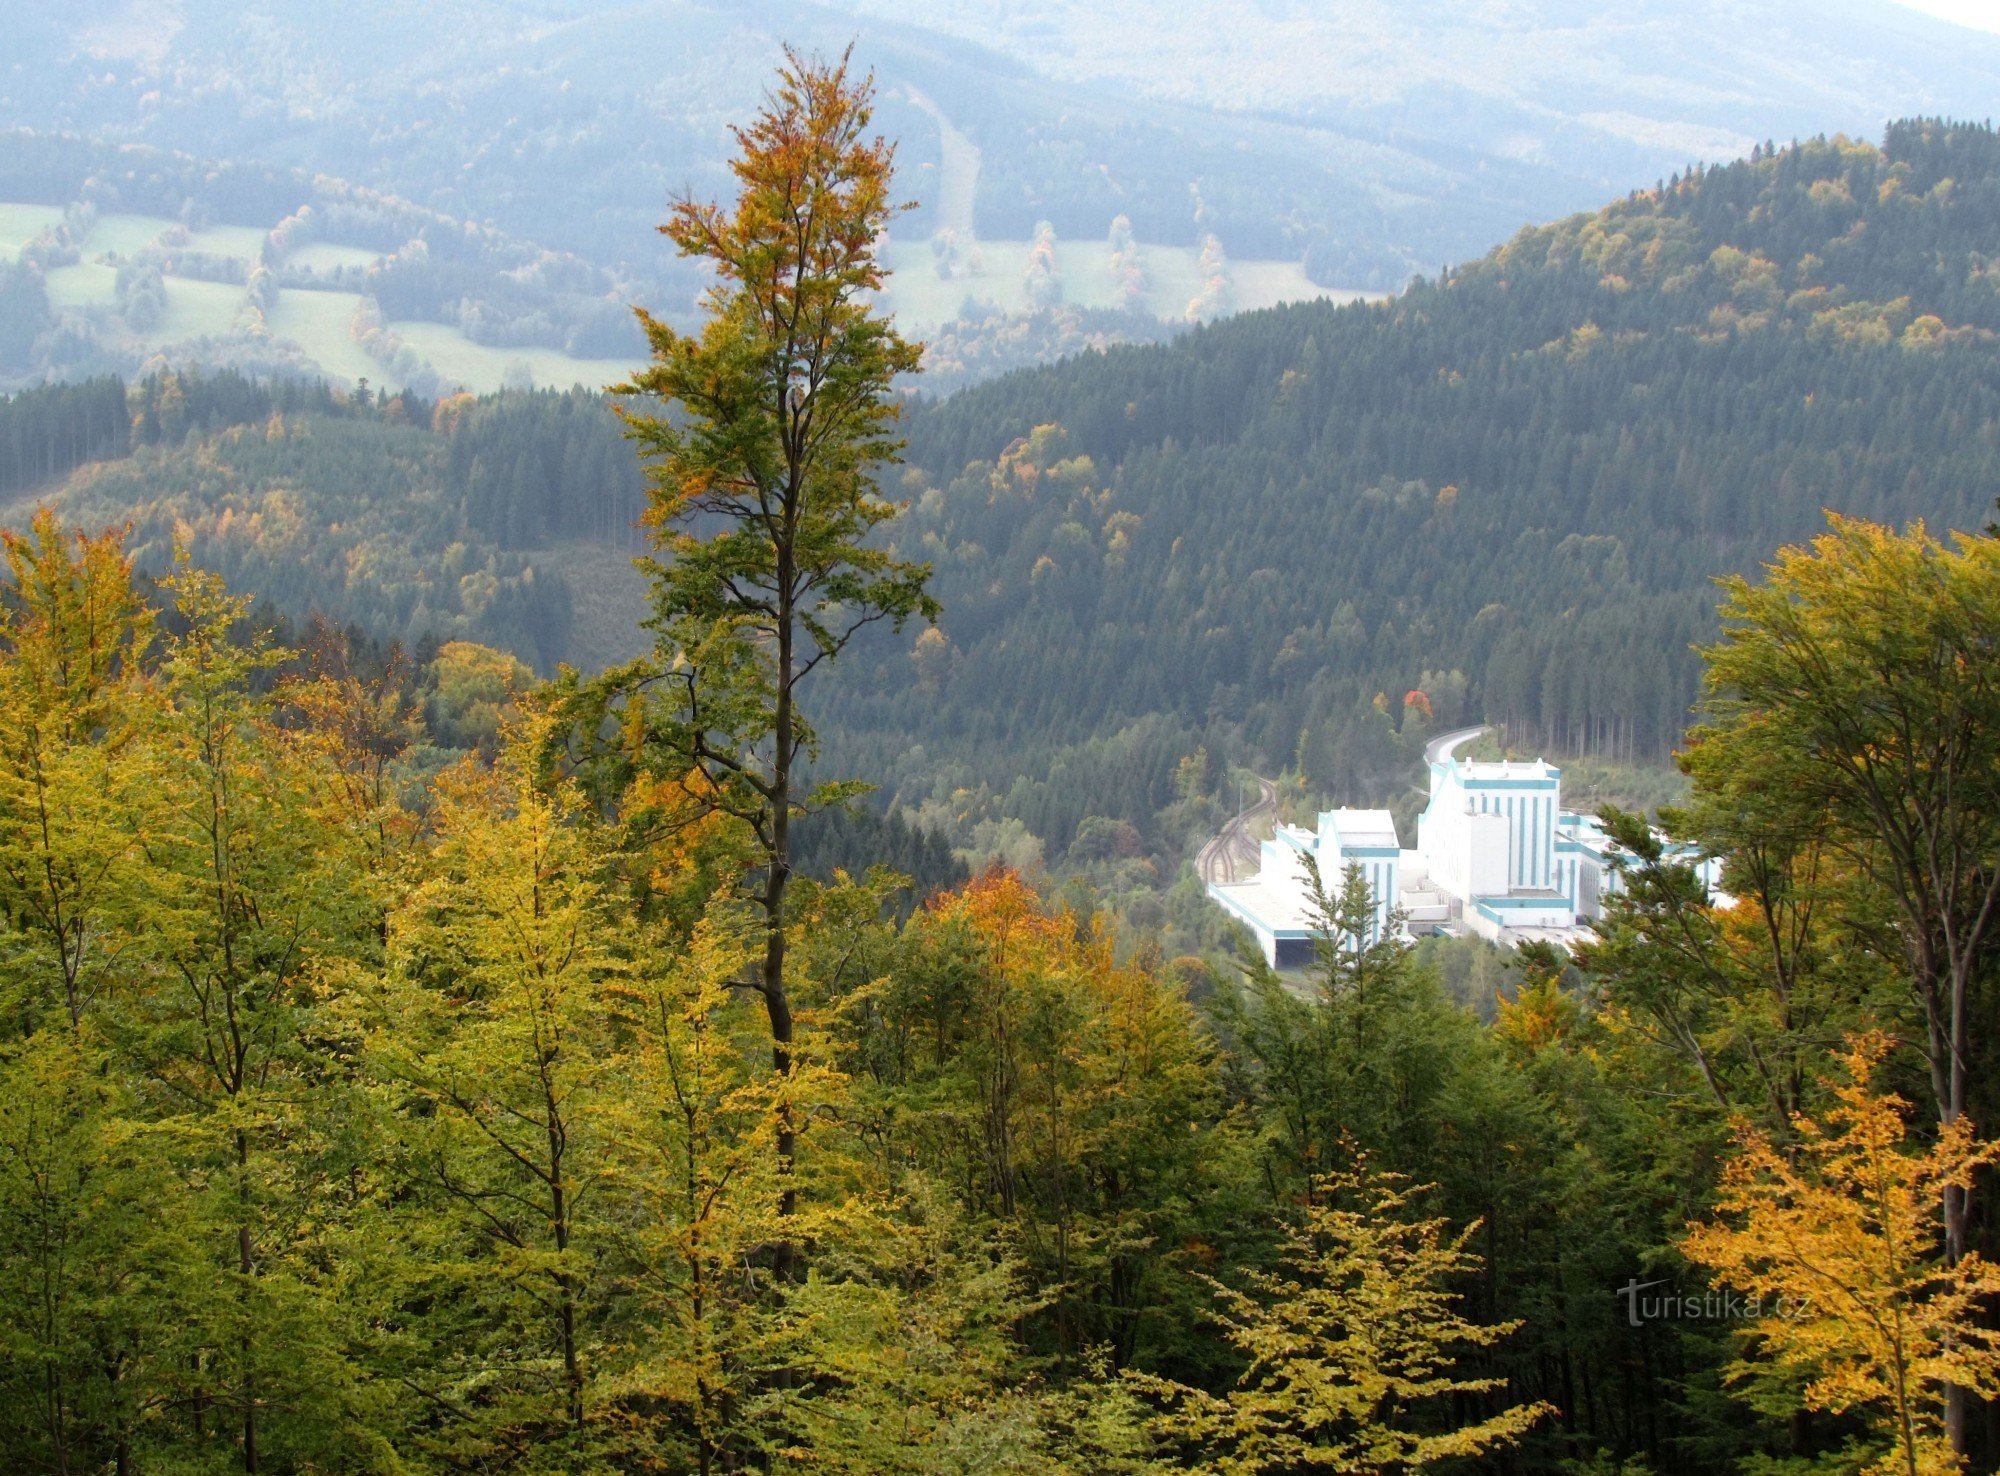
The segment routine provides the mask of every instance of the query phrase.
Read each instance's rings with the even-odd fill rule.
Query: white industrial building
[[[1270,964],[1289,967],[1310,962],[1316,933],[1302,856],[1315,857],[1328,895],[1336,895],[1348,864],[1361,865],[1376,907],[1372,936],[1380,937],[1398,913],[1407,933],[1473,933],[1507,945],[1540,938],[1566,946],[1586,934],[1620,879],[1619,851],[1594,818],[1562,810],[1561,771],[1546,762],[1492,762],[1461,759],[1454,753],[1480,729],[1436,743],[1427,755],[1431,797],[1418,822],[1415,849],[1401,849],[1388,811],[1343,809],[1321,813],[1317,832],[1283,824],[1261,845],[1259,872],[1249,881],[1210,884],[1210,895],[1254,934]],[[1713,863],[1704,863],[1704,876],[1714,886]]]

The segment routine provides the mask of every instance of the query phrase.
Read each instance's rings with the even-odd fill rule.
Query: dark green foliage
[[[119,458],[128,451],[130,432],[125,385],[113,377],[69,385],[52,385],[0,399],[0,492],[16,491],[57,477],[86,462]],[[0,300],[0,325],[6,322],[7,306]],[[0,298],[4,300],[4,281],[0,281]]]
[[[1865,517],[1978,527],[2000,479],[2000,267],[1988,259],[2000,225],[2000,143],[1990,129],[1918,120],[1892,127],[1882,147],[1819,140],[1706,172],[1520,237],[1489,257],[1378,306],[1303,305],[1243,316],[1158,347],[1116,348],[969,390],[912,414],[900,546],[934,563],[951,648],[932,685],[913,681],[908,645],[879,642],[831,717],[887,771],[895,754],[919,792],[940,772],[1002,790],[1021,772],[1050,783],[1062,757],[1150,717],[1244,763],[1301,769],[1324,794],[1384,802],[1409,774],[1408,690],[1430,693],[1439,721],[1501,721],[1514,745],[1609,759],[1662,758],[1678,740],[1697,689],[1693,644],[1714,632],[1712,576],[1755,566],[1777,543],[1813,532],[1826,505]],[[1083,796],[1027,823],[1058,850],[1081,814],[1149,816]]]
[[[204,436],[238,426],[262,426],[273,413],[336,417],[365,413],[375,406],[364,394],[351,397],[340,395],[324,382],[287,380],[259,382],[231,369],[205,375],[153,373],[129,391],[130,443],[136,445],[177,445],[193,436]],[[429,422],[429,406],[414,396],[402,396],[402,419]],[[107,460],[123,454],[127,446],[121,441],[115,450],[88,459]]]
[[[873,866],[883,866],[910,879],[913,901],[962,885],[971,878],[968,870],[941,836],[910,823],[898,812],[882,813],[858,804],[844,809],[828,809],[801,818],[794,831],[794,865],[797,872],[823,882],[830,881],[837,869],[859,879]]]
[[[30,264],[0,262],[0,376],[21,372],[28,368],[35,339],[46,328],[50,315],[50,308],[40,272]]]
[[[448,490],[460,500],[469,522],[484,534],[510,547],[534,546],[561,538],[584,538],[634,552],[644,544],[637,524],[646,504],[640,467],[604,398],[578,389],[565,392],[505,393],[480,399],[452,421],[446,474]]]

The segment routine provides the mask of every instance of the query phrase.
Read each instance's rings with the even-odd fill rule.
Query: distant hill
[[[1981,116],[1991,105],[2000,36],[1958,28],[1885,0],[1632,0],[1613,6],[1558,0],[1418,0],[1330,5],[1309,0],[1188,0],[1167,8],[1142,0],[1055,0],[999,5],[983,0],[850,0],[858,12],[923,26],[1003,53],[1048,81],[1244,117],[1287,121],[1325,136],[1375,140],[1450,169],[1452,157],[1507,159],[1587,187],[1593,179],[1623,180],[1738,155],[1765,138],[1790,139],[1838,129],[1871,134],[1891,117],[1931,111]]]
[[[640,303],[685,326],[693,324],[699,281],[674,261],[650,278],[595,264],[338,179],[250,160],[216,160],[33,130],[0,131],[0,387],[174,368],[236,369],[439,391],[608,384],[624,379],[646,351],[630,307]],[[1143,242],[1124,215],[1093,240],[1061,240],[1046,222],[1027,240],[982,239],[973,234],[969,188],[949,203],[963,222],[928,239],[889,239],[884,304],[909,334],[926,341],[925,384],[943,390],[1110,342],[1160,341],[1192,323],[1290,300],[1357,298],[1312,284],[1298,260],[1234,260],[1211,235],[1199,247]],[[955,135],[966,184],[978,175],[976,150]]]
[[[1298,771],[1319,794],[1381,801],[1403,788],[1424,736],[1461,721],[1500,721],[1512,742],[1566,759],[1660,762],[1677,740],[1696,689],[1694,644],[1714,632],[1715,574],[1744,569],[1821,525],[1821,508],[1963,529],[1985,524],[2000,486],[2000,140],[1989,127],[1910,121],[1891,127],[1882,146],[1821,140],[1708,169],[1541,229],[1382,305],[1298,305],[1235,317],[1159,346],[1111,348],[912,407],[898,546],[935,564],[940,631],[864,642],[815,696],[830,764],[874,777],[962,845],[1015,856],[1063,854],[1093,815],[1138,826],[1148,846],[1190,782],[1213,794],[1227,763]],[[178,523],[238,585],[413,639],[428,630],[512,644],[536,664],[604,661],[632,649],[641,590],[626,566],[639,499],[636,471],[601,403],[581,394],[381,403],[245,400],[243,390],[157,380],[134,391],[142,443],[120,460],[122,443],[102,389],[16,400],[0,418],[0,488],[91,523],[132,515],[156,561]]]
[[[902,550],[934,562],[947,642],[880,642],[829,694],[852,768],[896,778],[910,800],[980,790],[1059,850],[1089,813],[1126,816],[1172,801],[1175,764],[1199,745],[1267,768],[1299,767],[1321,792],[1377,800],[1401,786],[1422,733],[1466,719],[1503,721],[1516,744],[1603,759],[1662,757],[1679,737],[1698,676],[1690,645],[1714,631],[1712,576],[1745,568],[1821,525],[1821,509],[1966,529],[1989,520],[2000,473],[2000,141],[1988,128],[1906,121],[1881,146],[1821,140],[1706,171],[1541,229],[1382,306],[1299,306],[1234,318],[1161,347],[1117,349],[965,391],[912,417]]]
[[[192,366],[413,388],[429,396],[457,388],[601,385],[622,378],[646,351],[628,304],[647,289],[588,262],[331,177],[250,161],[219,161],[45,133],[0,130],[0,386]]]
[[[967,0],[440,0],[431,4],[303,0],[85,0],[27,10],[0,70],[0,122],[330,173],[651,278],[672,269],[653,227],[670,190],[726,188],[727,126],[753,107],[785,41],[836,52],[850,42],[881,81],[883,129],[903,142],[904,183],[924,204],[897,236],[923,244],[939,229],[969,225],[984,240],[1025,242],[1045,220],[1063,240],[1100,240],[1121,213],[1145,242],[1197,249],[1212,232],[1233,259],[1306,261],[1322,286],[1393,291],[1409,272],[1477,256],[1527,221],[1549,220],[1696,161],[1734,157],[1755,142],[1841,129],[1870,136],[1891,116],[1984,113],[2000,82],[2000,40],[1934,22],[1879,0],[1635,0],[1613,7],[1558,0],[1323,4],[1302,0],[1207,0],[1165,7],[1140,0],[1047,0],[1005,6]],[[957,140],[977,151],[978,173],[967,180]]]

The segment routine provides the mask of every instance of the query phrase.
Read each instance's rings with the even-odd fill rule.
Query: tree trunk
[[[1945,1251],[1947,1265],[1957,1265],[1967,1250],[1967,1228],[1969,1216],[1969,1197],[1964,1189],[1955,1184],[1946,1186],[1944,1197]],[[1969,1452],[1972,1392],[1961,1384],[1949,1383],[1945,1387],[1945,1430],[1952,1449],[1962,1460]]]
[[[779,612],[776,624],[778,682],[775,701],[773,770],[769,798],[771,819],[767,880],[762,901],[767,935],[761,983],[772,1036],[772,1059],[781,1090],[775,1148],[781,1185],[779,1205],[780,1218],[788,1220],[796,1213],[795,1161],[796,1127],[789,1095],[789,1079],[792,1074],[794,1029],[785,980],[785,902],[791,871],[789,847],[790,800],[795,724],[793,705],[795,618],[790,596],[794,574],[793,553],[788,541],[778,548],[777,577]],[[774,1249],[774,1271],[781,1284],[795,1280],[798,1268],[797,1244],[787,1234]],[[796,507],[798,492],[787,497],[787,508]]]
[[[260,1469],[257,1422],[257,1386],[251,1363],[252,1341],[247,1323],[241,1342],[241,1351],[244,1359],[243,1396],[242,1452],[246,1476],[256,1476]],[[239,1271],[247,1283],[254,1275],[253,1245],[251,1229],[247,1221],[236,1232]],[[247,1135],[240,1130],[235,1135],[241,1189],[246,1215],[248,1210]]]
[[[574,1279],[566,1268],[557,1274],[559,1332],[564,1370],[565,1392],[565,1418],[573,1432],[581,1433],[584,1412],[583,1381],[577,1342],[576,1291]],[[567,1198],[564,1180],[564,1132],[552,1099],[548,1100],[548,1132],[551,1154],[550,1191],[555,1241],[559,1257],[566,1257],[571,1237],[567,1217]]]

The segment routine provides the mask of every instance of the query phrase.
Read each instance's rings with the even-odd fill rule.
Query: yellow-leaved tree
[[[1168,1402],[1157,1428],[1163,1440],[1199,1460],[1199,1469],[1234,1476],[1284,1472],[1401,1473],[1505,1449],[1554,1409],[1543,1403],[1503,1406],[1505,1380],[1458,1370],[1466,1353],[1493,1346],[1520,1324],[1476,1324],[1462,1315],[1453,1282],[1479,1265],[1465,1247],[1477,1224],[1452,1234],[1442,1218],[1419,1218],[1411,1211],[1422,1189],[1398,1175],[1378,1171],[1350,1144],[1348,1168],[1316,1179],[1314,1199],[1283,1237],[1279,1270],[1247,1272],[1245,1290],[1211,1280],[1223,1335],[1248,1365],[1234,1388],[1219,1396],[1161,1379],[1134,1375],[1132,1381]],[[1465,1413],[1483,1406],[1493,1412],[1468,1420]]]
[[[569,786],[538,790],[527,772],[541,714],[530,714],[495,768],[470,760],[438,780],[428,872],[389,915],[386,969],[368,1047],[376,1072],[394,1087],[407,1128],[400,1150],[434,1255],[416,1270],[413,1296],[453,1299],[462,1309],[446,1355],[420,1374],[428,1402],[448,1411],[446,1458],[474,1465],[542,1443],[570,1470],[586,1469],[586,1421],[604,1287],[603,1247],[587,1209],[607,1169],[603,1113],[611,983],[624,971],[617,920],[579,798]]]
[[[1835,1103],[1820,1116],[1795,1116],[1796,1143],[1782,1146],[1747,1126],[1738,1132],[1738,1153],[1725,1169],[1718,1219],[1692,1228],[1681,1247],[1692,1260],[1711,1269],[1718,1283],[1741,1290],[1772,1309],[1748,1330],[1758,1358],[1807,1377],[1803,1395],[1810,1409],[1866,1415],[1888,1443],[1870,1471],[1920,1476],[1963,1469],[1946,1436],[1946,1389],[1954,1386],[1987,1396],[2000,1391],[2000,1335],[1980,1325],[1973,1312],[1981,1299],[2000,1291],[2000,1268],[1971,1252],[1949,1264],[1937,1204],[1946,1185],[1964,1186],[1976,1169],[2000,1157],[2000,1144],[1977,1142],[1964,1116],[1940,1127],[1936,1141],[1924,1148],[1909,1144],[1903,1099],[1879,1089],[1875,1079],[1892,1045],[1883,1033],[1851,1036],[1843,1061],[1848,1080],[1831,1086]],[[1761,1364],[1746,1359],[1737,1375],[1749,1377]]]

